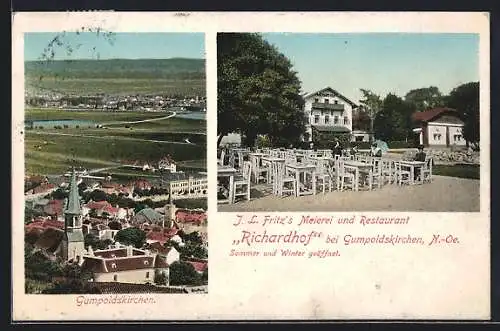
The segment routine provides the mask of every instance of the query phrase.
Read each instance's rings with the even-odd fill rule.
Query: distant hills
[[[83,95],[100,93],[118,95],[131,95],[158,93],[163,95],[202,96],[206,94],[205,77],[205,59],[171,58],[169,59],[125,59],[91,60],[45,61],[25,61],[25,85],[27,93],[36,95],[48,92],[61,93],[71,95]]]
[[[146,78],[157,79],[205,79],[205,59],[176,58],[168,59],[117,59],[95,60],[69,60],[47,61],[25,61],[25,74],[27,78],[46,77],[83,78],[115,78],[142,79]]]

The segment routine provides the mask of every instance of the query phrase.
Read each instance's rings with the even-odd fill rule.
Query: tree
[[[40,251],[30,252],[25,250],[25,277],[35,280],[42,281],[51,281],[52,277],[57,277],[62,275],[62,271],[61,266],[57,263],[50,260]]]
[[[107,195],[104,191],[100,190],[95,190],[90,193],[90,199],[97,202],[101,201],[105,201],[107,196]]]
[[[177,261],[172,263],[170,267],[170,285],[176,286],[179,285],[200,285],[203,283],[201,277],[194,268],[192,264],[182,261]]]
[[[371,118],[368,112],[363,109],[354,109],[353,112],[352,122],[353,130],[358,129],[356,130],[361,130],[370,132],[371,129],[372,131],[371,124]]]
[[[430,87],[415,89],[409,91],[405,96],[404,100],[414,106],[414,111],[420,112],[432,108],[443,106],[443,97],[441,93],[438,88],[434,86],[430,86]]]
[[[218,97],[218,146],[224,136],[232,132],[238,132],[242,134],[242,143],[247,146],[254,145],[256,139],[259,134],[266,134],[274,145],[285,145],[298,142],[305,129],[304,116],[302,110],[303,100],[300,94],[300,82],[295,71],[293,71],[291,62],[273,46],[263,39],[260,34],[252,33],[221,33],[217,35]]]
[[[456,110],[460,113],[464,120],[464,125],[462,132],[464,139],[475,149],[479,148],[480,136],[480,114],[479,99],[480,101],[479,92],[479,82],[468,82],[470,83],[463,84],[453,89],[447,99],[447,106]]]
[[[87,234],[84,238],[84,245],[87,250],[90,245],[93,249],[105,249],[110,245],[114,242],[113,241],[109,239],[102,240],[98,239],[95,235],[91,234]]]
[[[118,231],[115,236],[115,240],[125,245],[132,245],[138,248],[143,247],[146,241],[146,233],[139,228],[131,227]]]
[[[369,90],[365,89],[360,89],[363,95],[363,99],[359,100],[362,105],[361,110],[366,113],[370,120],[370,141],[374,140],[373,139],[374,127],[374,123],[378,113],[382,107],[382,101],[379,95],[376,94]]]
[[[160,285],[168,285],[168,280],[166,274],[157,270],[156,272],[155,270],[154,282],[155,284]]]
[[[381,110],[378,112],[374,122],[374,128],[377,138],[385,141],[406,140],[412,135],[412,124],[411,119],[412,109],[411,105],[407,103],[399,97],[393,94],[388,94],[384,100]]]
[[[58,189],[52,192],[51,195],[52,198],[58,200],[62,200],[67,198],[69,194],[68,192],[60,188],[58,188]]]

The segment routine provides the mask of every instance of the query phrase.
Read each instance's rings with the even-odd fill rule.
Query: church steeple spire
[[[68,202],[66,206],[65,213],[66,214],[77,215],[81,214],[80,198],[79,195],[75,169],[73,167],[72,172],[70,184]]]

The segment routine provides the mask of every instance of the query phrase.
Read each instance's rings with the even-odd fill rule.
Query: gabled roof
[[[160,214],[154,210],[150,208],[145,208],[141,210],[135,215],[136,221],[138,217],[139,218],[144,217],[147,221],[151,222],[155,222],[163,219],[164,216]]]
[[[429,122],[446,113],[454,115],[460,118],[460,114],[454,109],[450,108],[441,107],[439,108],[435,108],[420,112],[416,112],[412,114],[412,119],[417,122]]]
[[[305,98],[309,98],[317,94],[325,92],[330,92],[334,94],[336,96],[348,103],[353,107],[355,108],[358,107],[357,104],[356,104],[346,97],[342,95],[342,94],[330,87],[326,87],[318,91],[306,94],[302,97],[305,99]]]

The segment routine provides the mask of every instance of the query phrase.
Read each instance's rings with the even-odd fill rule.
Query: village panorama
[[[205,68],[203,56],[203,34],[196,34],[196,38],[186,34],[154,34],[155,38],[178,39],[186,35],[186,44],[191,43],[198,52],[191,57],[182,58],[177,56],[125,60],[121,53],[128,42],[144,43],[153,37],[143,36],[142,40],[132,34],[118,34],[108,59],[44,60],[25,60],[25,153],[24,210],[25,292],[30,294],[187,293],[206,293],[208,280],[206,125]],[[35,39],[47,36],[26,36],[25,48],[36,47]],[[66,34],[66,43],[76,43],[77,35]]]

